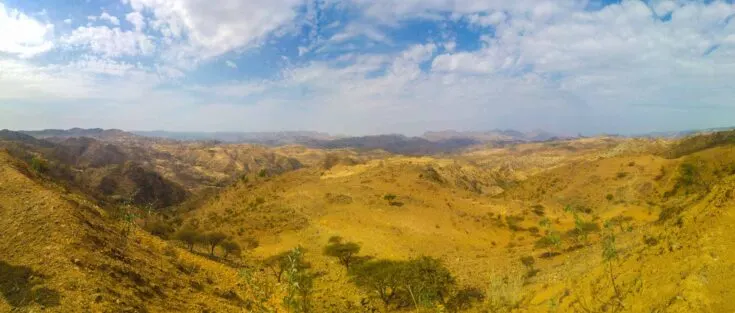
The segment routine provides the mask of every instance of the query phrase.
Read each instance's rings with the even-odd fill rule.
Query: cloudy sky
[[[735,125],[735,5],[730,1],[467,0],[0,0],[0,128],[21,129],[95,127],[135,130],[238,131],[315,130],[338,134],[421,133],[426,130],[544,129],[558,132],[591,134],[605,132],[632,133]]]

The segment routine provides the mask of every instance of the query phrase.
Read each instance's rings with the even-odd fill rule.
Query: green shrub
[[[288,264],[285,272],[287,285],[286,286],[286,295],[283,300],[284,305],[292,312],[297,313],[305,313],[311,311],[311,296],[313,288],[313,284],[314,276],[307,271],[307,268],[302,266],[305,262],[303,260],[303,250],[299,247],[290,251],[287,256]]]
[[[40,157],[36,156],[34,156],[31,160],[30,164],[33,171],[44,174],[48,173],[50,168],[48,162],[44,159]]]
[[[535,261],[534,257],[532,256],[525,256],[520,258],[521,262],[529,271],[534,269]]]
[[[446,309],[450,312],[454,313],[462,311],[468,310],[472,307],[474,303],[483,301],[485,297],[484,293],[480,289],[473,287],[466,287],[454,293],[445,304]]]
[[[524,220],[525,219],[521,216],[516,216],[510,215],[505,217],[505,219],[508,226],[510,230],[515,231],[523,230],[523,228],[519,226],[520,222]]]
[[[537,204],[533,206],[532,207],[532,212],[538,216],[543,217],[545,214],[545,209],[543,205]]]

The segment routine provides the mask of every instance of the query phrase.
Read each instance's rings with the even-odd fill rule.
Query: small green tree
[[[223,257],[224,257],[226,260],[229,255],[233,255],[236,257],[240,257],[242,252],[241,246],[237,243],[233,241],[229,240],[225,241],[220,244],[225,253]]]
[[[402,263],[388,260],[379,260],[377,261],[372,261],[361,264],[353,268],[350,272],[352,281],[359,287],[375,293],[383,302],[387,307],[396,296],[397,290],[401,280]]]
[[[46,174],[49,170],[49,166],[48,162],[44,159],[38,156],[34,156],[31,160],[31,169],[38,173]]]
[[[443,264],[440,260],[426,256],[410,260],[403,268],[401,275],[403,287],[407,290],[416,308],[420,305],[425,306],[430,306],[436,302],[444,304],[447,297],[454,286],[455,280],[451,273]]]
[[[203,240],[205,244],[207,244],[210,250],[210,255],[214,257],[215,248],[221,243],[225,240],[227,239],[227,235],[221,232],[209,232],[211,233],[207,233],[203,236]]]
[[[340,236],[332,236],[328,239],[328,243],[331,244],[337,244],[342,242],[343,240],[344,239]]]
[[[290,268],[291,264],[291,260],[289,257],[292,251],[286,251],[267,258],[264,261],[264,265],[271,270],[272,273],[279,283],[281,283],[284,272]],[[304,261],[303,258],[298,259],[301,263],[297,264],[299,270],[304,270],[309,268],[310,264]]]
[[[175,234],[175,238],[180,241],[186,244],[189,250],[189,251],[193,251],[194,245],[200,240],[201,234],[195,230],[187,227],[180,230]]]
[[[283,273],[287,270],[290,264],[290,261],[288,257],[291,251],[287,251],[267,258],[264,261],[265,266],[269,268],[277,279],[279,283],[281,282]]]
[[[358,244],[353,242],[349,242],[343,243],[340,239],[327,245],[324,250],[325,255],[334,257],[338,258],[340,263],[345,266],[345,268],[349,269],[352,262],[354,256],[359,252],[361,248]],[[330,238],[330,242],[332,241]]]

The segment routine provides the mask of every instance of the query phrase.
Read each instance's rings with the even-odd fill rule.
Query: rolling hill
[[[0,153],[0,235],[1,276],[0,310],[24,310],[129,312],[261,312],[342,312],[729,312],[734,310],[735,245],[728,232],[735,218],[735,149],[729,132],[702,134],[678,139],[601,137],[506,144],[475,144],[439,154],[427,149],[420,156],[378,149],[388,141],[403,150],[406,137],[367,138],[362,146],[349,140],[326,149],[294,145],[278,147],[203,142],[153,141],[146,139],[110,141],[79,137],[37,139],[20,133],[2,132],[3,144],[11,153]],[[351,247],[352,266],[328,253],[328,247]],[[180,193],[182,199],[161,204],[159,210],[147,211],[146,201]],[[139,194],[150,191],[131,203],[108,201],[115,194]],[[243,258],[228,256],[232,242],[242,249]],[[83,170],[66,178],[51,170],[65,167],[71,172]],[[110,194],[101,197],[92,190],[111,184]],[[409,264],[423,264],[419,276],[411,276]],[[405,266],[393,276],[380,276],[394,266]],[[207,240],[221,236],[220,245],[206,245]],[[38,166],[38,157],[49,162],[48,170]],[[377,285],[394,282],[393,288],[375,289]],[[425,150],[425,138],[415,146]],[[107,177],[104,183],[88,183]],[[371,276],[359,276],[372,268]],[[431,298],[428,290],[439,290]]]

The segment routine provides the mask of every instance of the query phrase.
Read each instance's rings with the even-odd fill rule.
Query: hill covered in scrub
[[[3,145],[12,154],[0,154],[0,233],[4,239],[0,246],[1,263],[7,270],[0,309],[69,311],[79,307],[92,311],[162,312],[173,309],[185,312],[628,312],[732,312],[735,245],[727,231],[735,220],[735,148],[726,132],[674,139],[604,137],[496,145],[476,145],[445,154],[406,156],[380,150],[339,147],[320,149],[298,146],[271,147],[195,142],[108,141],[81,137],[42,139],[8,132],[3,135]],[[110,196],[98,196],[85,183],[95,180],[79,173],[66,178],[53,172],[66,166],[70,172],[103,173],[116,178]],[[136,175],[155,175],[160,183],[183,192],[180,200],[159,205],[153,211],[146,201],[179,192],[133,179]],[[134,189],[155,191],[143,201],[110,201],[112,194],[130,195]]]

